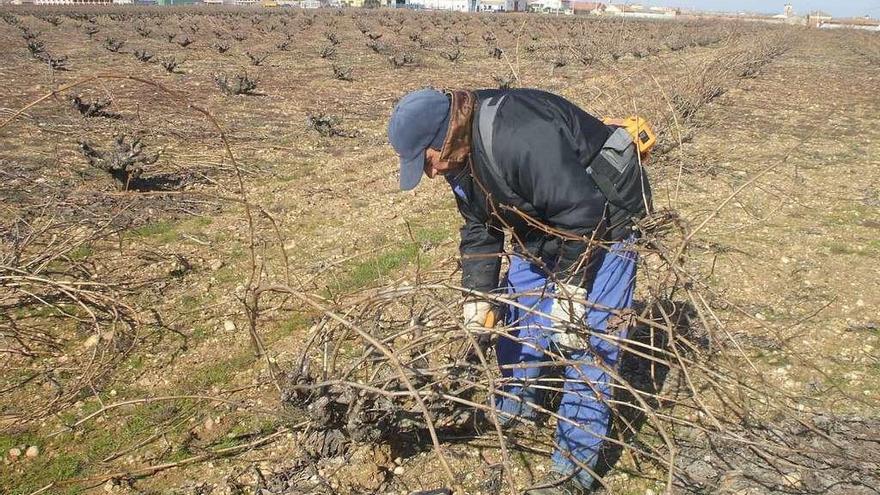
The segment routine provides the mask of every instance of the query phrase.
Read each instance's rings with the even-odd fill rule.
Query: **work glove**
[[[491,304],[486,301],[465,301],[463,304],[462,314],[463,312],[463,323],[466,328],[473,330],[483,329],[488,315],[492,308]]]
[[[469,300],[464,302],[463,307],[463,324],[469,331],[474,332],[474,336],[478,347],[485,352],[490,343],[492,333],[486,332],[485,324],[490,311],[492,311],[492,306],[489,302],[483,301],[473,301]],[[477,356],[475,353],[468,356],[469,361],[477,362]]]
[[[586,349],[589,345],[585,328],[586,303],[587,299],[587,290],[579,286],[568,284],[557,284],[554,297],[550,311],[554,331],[551,337],[552,341],[561,346],[573,349]]]

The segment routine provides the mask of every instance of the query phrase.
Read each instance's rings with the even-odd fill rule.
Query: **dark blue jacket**
[[[590,238],[595,234],[604,239],[605,198],[586,169],[610,134],[611,130],[599,120],[560,96],[533,89],[477,90],[472,129],[471,167],[454,177],[446,176],[455,191],[458,208],[465,221],[461,230],[462,282],[465,287],[487,292],[497,287],[506,230],[511,233],[513,249],[540,264],[560,281],[586,286],[591,282],[592,268],[584,256]],[[479,128],[479,112],[483,100],[504,96],[494,120],[492,146],[497,168],[490,166]]]

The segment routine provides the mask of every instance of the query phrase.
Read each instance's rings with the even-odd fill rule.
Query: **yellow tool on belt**
[[[610,125],[624,128],[632,137],[633,141],[636,145],[639,152],[643,157],[647,155],[655,145],[657,140],[655,133],[646,119],[636,116],[631,116],[623,119],[615,118],[607,118],[603,119],[603,123]]]

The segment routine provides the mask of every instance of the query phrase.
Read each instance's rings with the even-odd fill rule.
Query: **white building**
[[[462,12],[470,12],[471,0],[413,0],[409,3],[416,5],[421,5],[424,9],[443,10],[448,10]]]
[[[480,12],[528,12],[529,7],[525,0],[480,0],[476,10]]]
[[[13,0],[11,4],[18,5],[111,5],[117,3],[112,0]]]
[[[558,12],[570,9],[569,1],[565,0],[536,0],[528,4],[531,10],[539,12]]]

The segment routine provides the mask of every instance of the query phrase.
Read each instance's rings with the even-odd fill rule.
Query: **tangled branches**
[[[257,95],[256,89],[259,83],[255,80],[244,73],[230,77],[225,74],[218,74],[214,76],[215,82],[224,94],[229,96],[244,95]]]
[[[80,95],[71,95],[71,101],[74,108],[85,117],[101,117],[113,119],[120,119],[122,115],[105,110],[112,104],[112,100],[108,99],[100,99],[90,102],[84,101]]]
[[[127,136],[120,134],[115,138],[112,151],[102,152],[86,142],[80,142],[80,150],[90,165],[106,172],[114,178],[122,189],[126,190],[140,179],[145,167],[153,164],[159,159],[159,153],[147,154],[140,139],[136,137],[127,142]]]
[[[527,327],[511,316],[493,328],[471,328],[460,325],[457,301],[474,294],[453,284],[445,275],[417,276],[418,284],[402,282],[365,292],[332,306],[320,298],[279,285],[258,288],[257,299],[273,292],[288,295],[325,315],[312,328],[300,357],[292,363],[283,385],[283,401],[292,407],[306,408],[315,428],[306,441],[312,457],[342,455],[359,442],[376,443],[415,442],[426,434],[434,440],[436,454],[452,479],[456,478],[444,456],[451,447],[444,439],[471,435],[493,439],[501,455],[523,447],[541,452],[564,449],[552,435],[553,428],[534,428],[528,425],[577,429],[606,445],[595,468],[583,465],[602,484],[612,488],[615,480],[603,477],[620,458],[634,459],[643,475],[668,487],[694,487],[706,471],[698,456],[704,447],[688,443],[694,435],[705,435],[724,444],[729,454],[742,451],[736,447],[748,445],[756,459],[781,459],[788,450],[785,441],[751,418],[757,405],[770,417],[787,417],[796,407],[796,400],[762,385],[761,377],[738,342],[715,315],[716,302],[702,278],[684,265],[692,233],[673,212],[663,211],[640,223],[644,233],[638,244],[641,271],[648,274],[634,312],[613,310],[607,331],[580,324],[577,331],[598,356],[607,348],[620,349],[616,365],[590,355],[581,357],[561,347],[544,347],[520,333]],[[604,403],[611,411],[612,423],[607,435],[576,422],[557,409],[573,383],[586,384],[589,400]],[[553,293],[551,289],[539,287],[528,293],[479,294],[511,314],[536,313],[553,322],[561,322],[527,302],[533,295]],[[526,363],[498,366],[500,346],[520,345],[539,357]],[[544,370],[526,383],[512,377],[511,371],[521,365]],[[497,408],[498,400],[515,401],[518,411],[535,410],[537,417],[524,419],[507,408]],[[521,489],[524,482],[507,470],[504,480],[511,492]],[[610,379],[610,390],[601,393],[604,380],[585,371],[591,369]],[[535,397],[516,392],[527,385],[542,392]],[[678,456],[682,445],[688,445],[685,456]],[[512,427],[514,418],[526,426]],[[547,336],[558,330],[547,326]]]
[[[0,228],[0,326],[0,337],[5,370],[2,380],[2,392],[7,393],[15,391],[18,397],[30,397],[29,401],[7,412],[18,421],[31,421],[52,413],[78,400],[102,380],[135,346],[139,324],[137,312],[121,300],[129,290],[126,284],[96,281],[94,267],[87,261],[91,243],[112,233],[114,229],[109,221],[93,227],[85,222],[44,216],[27,219],[21,218]],[[50,387],[55,393],[20,393],[35,387]]]
[[[358,132],[346,130],[341,127],[342,119],[336,116],[320,113],[307,116],[306,123],[307,127],[315,131],[323,137],[356,137]]]

